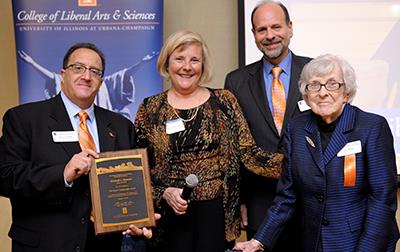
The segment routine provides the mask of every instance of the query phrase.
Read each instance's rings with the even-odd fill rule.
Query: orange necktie
[[[278,66],[274,66],[271,71],[274,78],[273,77],[272,86],[272,97],[273,115],[274,121],[279,134],[281,134],[281,133],[284,117],[286,106],[286,99],[285,90],[283,85],[279,78],[280,73],[282,72],[282,68]]]
[[[78,132],[78,136],[80,145],[82,150],[89,149],[96,151],[96,146],[93,139],[92,135],[91,135],[87,126],[87,121],[88,115],[85,111],[81,111],[78,113],[80,120],[80,122]]]
[[[78,113],[80,120],[80,122],[78,132],[78,136],[80,145],[82,150],[89,149],[93,149],[96,153],[96,146],[93,139],[92,135],[91,135],[87,126],[87,121],[88,115],[85,111],[81,111]],[[93,223],[95,219],[94,217],[94,213],[93,209],[91,210],[90,219]]]

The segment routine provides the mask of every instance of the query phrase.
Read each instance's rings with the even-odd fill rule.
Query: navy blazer
[[[73,129],[65,107],[60,95],[45,101],[21,105],[7,111],[4,116],[3,134],[0,140],[0,195],[10,198],[12,209],[12,224],[9,234],[12,240],[13,251],[38,251],[42,252],[67,251],[83,251],[89,238],[94,235],[93,227],[89,220],[91,204],[88,176],[82,176],[76,180],[71,188],[65,187],[63,172],[65,166],[75,153],[79,153],[81,150],[78,142],[54,142],[52,138],[52,131],[72,131]],[[135,143],[134,134],[134,126],[130,121],[118,114],[95,106],[94,111],[97,123],[100,148],[101,152],[133,148]],[[113,239],[115,249],[120,249],[121,234],[102,237]]]
[[[354,106],[346,105],[327,146],[325,151],[322,150],[316,115],[311,113],[294,119],[287,125],[284,136],[284,148],[285,158],[282,175],[278,183],[277,194],[269,211],[255,238],[268,247],[273,247],[286,222],[293,213],[296,205],[301,220],[300,247],[301,251],[317,251],[319,240],[322,241],[323,251],[363,251],[394,251],[399,234],[395,216],[397,205],[396,165],[392,134],[386,120],[381,116],[365,112]],[[338,157],[338,152],[348,143],[361,140],[361,152],[356,154],[356,179],[355,186],[344,187],[344,156]]]

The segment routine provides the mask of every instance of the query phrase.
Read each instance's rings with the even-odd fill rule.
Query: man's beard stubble
[[[278,41],[272,40],[274,41],[263,40],[259,49],[263,54],[264,57],[268,59],[272,59],[273,60],[278,58],[286,51],[287,47],[284,47],[286,46],[282,44],[282,40]],[[275,49],[271,50],[269,50],[265,47],[272,44],[276,44],[280,46],[279,47]]]

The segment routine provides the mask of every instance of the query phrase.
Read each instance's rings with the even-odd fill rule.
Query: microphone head
[[[192,174],[189,175],[185,178],[186,186],[190,188],[193,188],[197,186],[198,184],[198,179],[196,175]]]

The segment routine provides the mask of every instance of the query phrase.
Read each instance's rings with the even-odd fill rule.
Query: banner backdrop
[[[63,56],[71,45],[78,42],[90,42],[96,44],[104,53],[106,57],[106,65],[103,84],[96,99],[96,104],[122,114],[133,120],[137,109],[143,98],[158,93],[162,91],[162,80],[156,70],[157,57],[162,46],[163,18],[163,0],[115,0],[111,1],[103,0],[76,0],[72,1],[56,0],[13,0],[13,7],[16,41],[20,103],[47,99],[56,95],[60,90],[61,79],[59,74],[62,67]]]

